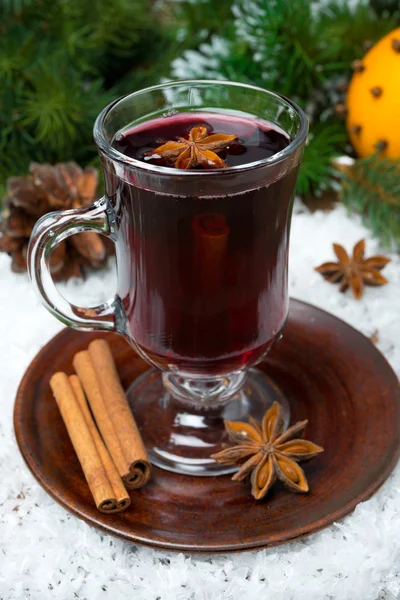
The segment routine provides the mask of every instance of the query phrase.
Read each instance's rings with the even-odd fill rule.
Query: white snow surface
[[[354,513],[342,522],[304,540],[272,549],[238,554],[197,556],[157,551],[122,541],[103,534],[70,515],[47,495],[29,473],[18,451],[13,432],[12,413],[15,394],[22,375],[36,353],[63,326],[38,303],[26,275],[11,274],[10,260],[4,253],[0,258],[0,366],[0,600],[98,600],[237,600],[392,600],[400,598],[400,471],[399,467],[373,498],[357,507]],[[298,202],[293,220],[290,263],[290,290],[292,296],[315,304],[343,319],[367,335],[378,332],[378,346],[396,371],[400,375],[400,259],[393,254],[392,261],[385,270],[391,284],[381,288],[367,288],[364,299],[357,303],[350,294],[340,295],[335,287],[325,282],[312,268],[324,261],[333,259],[332,241],[342,242],[349,250],[361,237],[366,237],[368,255],[379,251],[379,246],[357,217],[349,217],[342,205],[330,212],[311,213]],[[108,271],[91,275],[85,282],[71,281],[61,286],[63,293],[80,304],[92,305],[112,295],[115,277],[112,264]]]

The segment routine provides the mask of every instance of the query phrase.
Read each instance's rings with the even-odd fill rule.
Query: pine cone
[[[4,209],[0,226],[0,251],[7,252],[12,258],[11,267],[14,272],[21,273],[27,270],[26,256],[28,243],[33,227],[40,216],[51,211],[82,207],[92,203],[96,196],[98,173],[95,168],[87,167],[84,171],[74,162],[53,165],[30,163],[30,175],[23,177],[10,177],[7,183],[7,195],[3,201]],[[85,232],[73,236],[57,245],[50,258],[50,269],[55,280],[59,281],[75,277],[83,277],[85,267],[98,269],[104,266],[107,256],[113,253],[113,247],[106,239],[95,233]]]

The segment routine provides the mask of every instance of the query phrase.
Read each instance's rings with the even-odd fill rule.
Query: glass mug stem
[[[196,378],[186,377],[169,373],[163,373],[163,381],[164,385],[174,397],[183,403],[197,406],[200,410],[221,407],[232,398],[231,397],[239,391],[243,384],[245,379],[245,373],[243,372],[234,373],[220,377],[208,377]]]

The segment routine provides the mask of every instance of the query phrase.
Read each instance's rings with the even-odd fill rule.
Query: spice
[[[381,139],[383,140],[378,140],[375,145],[375,149],[379,152],[381,152],[387,149],[388,147],[388,142],[389,141]]]
[[[54,374],[50,380],[50,385],[57,403],[64,422],[94,499],[98,510],[105,513],[114,513],[124,511],[130,504],[130,499],[120,479],[113,463],[97,432],[86,403],[79,381],[73,378],[69,378],[65,373],[59,372]]]
[[[187,336],[191,338],[190,344],[194,351],[200,354],[207,351],[210,341],[209,336],[205,335],[205,328],[213,332],[213,352],[217,354],[224,352],[224,346],[226,342],[227,328],[226,297],[226,286],[225,281],[227,268],[228,248],[230,229],[226,223],[226,216],[220,213],[202,213],[193,218],[191,224],[191,237],[193,258],[192,263],[192,298],[190,319],[185,326]]]
[[[356,135],[358,135],[360,134],[362,130],[362,126],[357,124],[356,124],[350,127],[351,134],[352,133]]]
[[[115,429],[129,467],[129,474],[123,477],[125,484],[132,489],[141,487],[149,480],[151,473],[151,466],[138,429],[121,384],[113,357],[108,343],[104,340],[99,339],[89,343],[89,353],[107,409],[107,413]]]
[[[100,389],[91,359],[88,351],[81,351],[74,356],[73,365],[78,375],[83,387],[96,423],[105,444],[121,476],[126,475],[129,471],[128,464],[115,431],[114,427],[108,416],[107,409],[102,395]]]
[[[341,117],[345,117],[347,115],[348,111],[348,110],[347,106],[343,103],[339,103],[335,105],[334,108],[336,114]]]
[[[188,169],[198,166],[208,169],[219,168],[227,168],[226,163],[219,157],[217,153],[226,148],[234,141],[237,140],[237,136],[220,133],[209,135],[205,125],[200,125],[191,129],[188,138],[178,137],[178,141],[169,141],[163,144],[154,150],[145,154],[145,156],[161,157],[167,159],[176,169]]]
[[[151,467],[138,430],[120,383],[112,355],[107,343],[103,340],[96,340],[90,344],[89,351],[82,351],[76,354],[73,360],[73,364],[85,391],[97,425],[107,448],[126,487],[133,489],[143,486],[149,479],[151,472]]]
[[[70,384],[94,442],[105,472],[113,490],[116,502],[116,508],[121,509],[127,508],[130,504],[130,499],[123,484],[120,476],[113,461],[102,440],[89,409],[87,402],[80,380],[76,375],[71,375],[69,379]]]
[[[281,480],[288,489],[295,492],[305,493],[309,491],[308,483],[304,473],[297,463],[301,460],[309,460],[324,450],[321,447],[307,440],[300,439],[308,422],[307,420],[295,424],[284,432],[284,423],[283,410],[280,404],[275,402],[265,415],[261,424],[250,417],[249,423],[225,421],[225,427],[230,441],[235,445],[225,449],[210,457],[222,464],[236,464],[241,465],[239,471],[232,477],[232,481],[241,481],[250,476],[252,488],[251,492],[256,500],[263,499],[277,479]]]
[[[361,60],[357,59],[352,61],[351,66],[353,70],[354,71],[360,73],[364,71],[365,69],[365,67]]]
[[[365,240],[361,239],[354,247],[351,258],[341,244],[333,244],[333,249],[339,262],[326,262],[315,268],[325,279],[331,283],[340,283],[339,292],[344,292],[350,287],[354,297],[359,300],[363,295],[365,285],[381,286],[389,282],[380,272],[391,260],[387,257],[379,255],[373,256],[369,258],[365,259]]]
[[[226,223],[226,219],[225,215],[216,213],[203,213],[195,217],[192,221],[192,229],[194,236],[194,244],[196,275],[199,277],[198,283],[201,289],[214,296],[221,288],[223,281],[228,241],[230,230]]]
[[[379,98],[382,95],[383,91],[381,87],[377,86],[370,88],[370,92],[375,98]]]
[[[392,48],[395,52],[400,53],[400,40],[398,39],[393,39],[392,42]]]

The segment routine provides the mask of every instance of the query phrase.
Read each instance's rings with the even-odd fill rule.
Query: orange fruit
[[[356,61],[355,70],[350,83],[346,100],[347,111],[346,125],[351,142],[358,156],[365,157],[372,154],[377,150],[382,150],[382,155],[391,158],[400,158],[400,26],[384,37],[368,51],[361,61]]]

